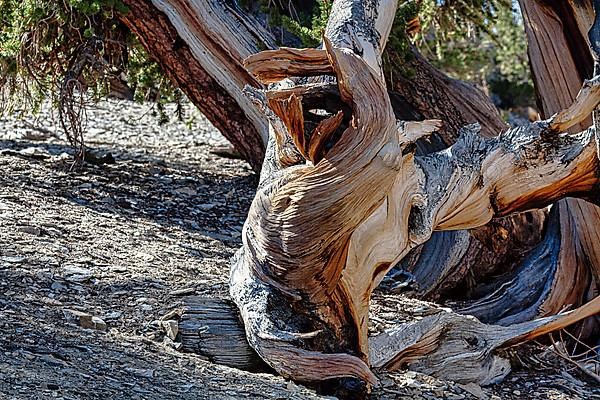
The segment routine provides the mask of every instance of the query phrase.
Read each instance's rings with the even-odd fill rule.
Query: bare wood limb
[[[343,119],[343,111],[339,111],[334,115],[324,119],[317,125],[310,137],[310,144],[308,152],[308,158],[315,164],[319,162],[325,155],[326,151],[325,147],[327,143],[336,130],[340,127]]]
[[[219,299],[204,297],[187,297],[178,324],[178,329],[181,336],[182,351],[196,353],[215,363],[246,370],[253,371],[265,370],[267,365],[263,362],[249,345],[236,308],[231,302]]]
[[[259,171],[262,163],[268,132],[264,118],[242,93],[243,84],[257,82],[242,68],[242,58],[258,50],[258,42],[268,47],[274,47],[274,39],[250,17],[235,12],[226,2],[204,1],[193,9],[187,8],[184,1],[156,1],[124,0],[130,11],[119,17],[139,39],[142,45],[161,67],[167,76],[180,88],[211,122],[236,148],[251,165],[255,171]],[[228,57],[219,57],[228,52]],[[164,14],[161,9],[170,10]],[[215,37],[220,37],[219,41],[215,42]],[[244,30],[244,34],[239,33],[240,29]],[[193,23],[186,26],[188,20]],[[237,30],[233,36],[232,30]]]
[[[310,76],[315,76],[333,74],[333,69],[324,50],[314,49],[310,48],[304,49],[298,49],[282,47],[276,50],[267,50],[250,56],[244,60],[244,66],[250,72],[259,80],[263,83],[273,83],[289,77]]]
[[[596,107],[600,96],[600,78],[598,77],[591,80],[585,80],[574,102],[570,107],[551,117],[550,122],[550,129],[557,131],[565,131],[575,125],[585,121]]]

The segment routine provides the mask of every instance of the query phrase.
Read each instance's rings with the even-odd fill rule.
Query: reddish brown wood
[[[169,79],[177,85],[212,123],[236,148],[249,163],[255,171],[259,172],[264,156],[264,145],[260,133],[251,121],[247,117],[244,111],[231,95],[216,82],[207,72],[192,54],[187,44],[183,41],[165,15],[161,12],[148,1],[136,0],[125,0],[124,2],[129,8],[129,12],[121,16],[122,20],[138,38],[152,59],[158,63]]]

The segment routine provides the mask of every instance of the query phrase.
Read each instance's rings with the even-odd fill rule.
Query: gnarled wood
[[[474,318],[454,313],[447,309],[440,309],[419,320],[387,331],[370,339],[372,367],[393,370],[408,366],[414,370],[462,383],[477,382],[484,385],[498,382],[510,372],[510,362],[494,354],[494,349],[515,345],[538,337],[569,325],[600,312],[600,296],[578,309],[566,313],[507,326],[486,325]]]
[[[305,49],[298,49],[282,47],[276,50],[265,51],[252,55],[244,60],[244,67],[263,83],[273,83],[289,77],[300,76],[316,76],[328,74],[332,74],[333,70],[324,50],[314,49],[309,48]]]
[[[388,270],[437,231],[474,228],[487,223],[493,217],[542,206],[567,195],[587,196],[597,185],[597,166],[591,130],[575,135],[558,134],[565,129],[581,130],[588,113],[598,102],[594,84],[581,95],[590,95],[550,120],[506,131],[491,103],[481,94],[436,72],[419,55],[410,63],[419,67],[413,80],[401,80],[394,89],[422,111],[418,117],[444,121],[397,122],[384,83],[381,60],[397,1],[336,0],[326,32],[325,48],[305,50],[286,49],[254,55],[261,43],[274,47],[257,24],[247,19],[230,3],[189,0],[156,0],[145,4],[128,0],[142,14],[155,6],[166,14],[145,24],[130,20],[148,49],[160,53],[172,76],[204,73],[200,88],[224,87],[209,98],[218,110],[232,110],[223,120],[230,121],[232,115],[266,137],[267,129],[271,135],[260,186],[243,233],[244,246],[231,269],[231,295],[241,311],[249,343],[278,373],[300,380],[317,381],[340,377],[354,377],[374,384],[367,332],[370,295]],[[580,294],[549,291],[528,305],[527,311],[502,316],[501,323],[556,312],[559,304],[584,301]],[[577,80],[569,76],[541,95],[552,99],[562,87],[558,107],[546,107],[546,116],[570,105],[586,68],[566,59],[561,68],[578,70]],[[447,150],[427,156],[415,156],[415,141],[441,127],[444,141],[455,144]],[[561,240],[560,260],[573,264],[583,249],[594,255],[592,231],[575,241]],[[463,233],[452,233],[453,246],[446,254],[458,264],[473,247]],[[570,55],[581,53],[564,34],[558,41],[531,47],[543,56],[550,48],[567,48]],[[411,350],[439,348],[453,347],[438,336],[425,335],[411,345]],[[560,220],[561,238],[570,239],[567,231],[582,222],[552,215],[550,223]],[[546,15],[558,15],[558,6],[545,6],[543,13],[526,16],[532,26]],[[262,84],[284,78],[329,75],[322,79],[287,79],[262,92]],[[583,285],[590,275],[584,267],[571,276],[574,285]],[[166,26],[157,30],[172,32],[162,41],[152,37],[157,22]],[[564,283],[565,269],[553,269],[553,286]],[[482,130],[471,125],[457,141],[458,126],[479,120]],[[482,376],[470,378],[485,382],[498,371],[491,367]],[[563,26],[585,26],[584,13]],[[424,332],[433,319],[414,324]],[[243,68],[242,59],[250,56],[247,65],[256,78]],[[240,129],[228,134],[244,142]],[[568,252],[567,242],[579,247],[577,252]],[[189,96],[200,102],[200,89]],[[502,232],[503,226],[497,225],[489,232]],[[455,112],[452,103],[461,104],[461,112]],[[440,270],[437,283],[449,272]],[[480,308],[489,314],[492,307],[488,304]],[[484,349],[488,358],[495,344]],[[532,62],[537,72],[544,64]],[[434,93],[428,87],[444,88]],[[193,80],[183,84],[194,88]],[[546,63],[552,57],[540,56]]]
[[[249,345],[246,339],[245,333],[235,306],[230,302],[220,299],[196,296],[197,297],[186,297],[184,306],[181,311],[178,323],[178,330],[181,337],[181,350],[185,352],[191,352],[201,355],[212,362],[250,371],[258,371],[267,369],[264,363]]]
[[[465,128],[459,141],[447,150],[424,157],[415,157],[411,146],[416,139],[439,127],[439,122],[397,125],[379,74],[372,71],[362,59],[347,49],[338,49],[326,39],[325,46],[335,72],[342,101],[351,107],[352,118],[348,127],[326,156],[315,165],[299,165],[283,170],[260,188],[252,205],[244,231],[244,246],[232,270],[231,293],[242,314],[251,344],[263,358],[279,372],[297,379],[324,379],[347,376],[374,382],[367,366],[368,356],[367,326],[370,294],[390,268],[416,246],[426,241],[435,230],[465,229],[483,225],[493,217],[543,206],[570,193],[577,194],[590,192],[598,183],[596,154],[591,130],[575,135],[553,134],[550,120],[506,131],[497,138],[483,138],[475,125]],[[277,322],[293,315],[293,321],[277,327]],[[338,364],[341,353],[347,353],[346,364]]]

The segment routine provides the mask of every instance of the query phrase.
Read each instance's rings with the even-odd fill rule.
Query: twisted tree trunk
[[[130,11],[120,17],[123,21],[139,39],[153,59],[158,62],[164,72],[190,99],[222,134],[229,140],[256,171],[260,171],[268,136],[268,126],[261,114],[241,91],[246,84],[257,85],[257,81],[243,68],[242,62],[244,58],[265,48],[275,48],[275,39],[255,19],[244,13],[233,2],[188,0],[151,1],[133,0],[124,0]]]
[[[314,104],[315,83],[281,87],[265,92],[249,91],[271,123],[274,144],[270,149],[271,167],[256,195],[244,231],[244,245],[232,267],[231,294],[241,311],[251,345],[276,371],[299,380],[323,380],[349,376],[374,384],[375,378],[369,368],[368,315],[371,293],[391,267],[416,246],[428,240],[434,231],[472,228],[486,224],[494,217],[543,206],[568,195],[589,195],[597,184],[597,157],[592,130],[573,135],[558,133],[583,122],[600,100],[598,79],[586,83],[574,105],[551,119],[509,130],[494,138],[481,137],[478,126],[465,127],[459,140],[449,150],[422,157],[414,156],[414,142],[441,127],[441,121],[396,122],[382,78],[380,60],[386,29],[379,17],[389,14],[372,7],[390,7],[390,2],[364,4],[357,1],[337,1],[325,35],[325,51],[281,49],[250,57],[247,67],[266,83],[293,76],[336,75],[339,95],[338,110],[330,104]],[[441,314],[399,329],[402,333],[374,341],[375,366],[397,367],[408,360],[421,367],[462,355],[452,374],[453,379],[489,382],[507,374],[507,365],[491,353],[496,347],[535,336],[600,311],[599,298],[570,314],[502,328],[476,328],[476,321],[453,314]],[[287,165],[280,143],[294,143],[308,164]],[[477,351],[469,351],[455,342],[463,330],[471,332]],[[313,109],[322,109],[317,126],[306,122],[315,119]],[[310,148],[326,149],[313,158]],[[427,370],[448,375],[449,368]],[[330,79],[321,87],[331,92]]]

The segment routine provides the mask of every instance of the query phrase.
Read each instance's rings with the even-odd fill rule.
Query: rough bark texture
[[[139,39],[153,59],[158,62],[165,73],[192,101],[236,148],[255,170],[259,171],[262,164],[267,135],[267,125],[252,105],[241,92],[245,84],[257,84],[242,66],[242,59],[259,50],[259,46],[272,47],[275,41],[257,23],[228,3],[215,1],[207,2],[182,1],[154,2],[135,0],[126,0],[125,3],[131,10],[121,17],[123,21]],[[210,17],[212,22],[206,23]]]
[[[244,330],[235,307],[230,301],[206,297],[195,296],[186,298],[177,326],[182,346],[182,351],[199,354],[212,362],[236,368],[252,371],[267,370],[267,367],[247,342]]]
[[[532,73],[534,78],[538,104],[542,115],[547,117],[571,104],[577,93],[583,80],[591,77],[593,69],[592,61],[586,39],[586,34],[593,20],[593,12],[589,1],[572,1],[548,2],[537,0],[520,0],[520,4],[523,15],[525,28],[528,40],[528,50]],[[589,118],[572,128],[573,132],[581,131],[592,124]]]
[[[483,227],[467,231],[435,232],[429,241],[413,250],[389,274],[382,289],[400,292],[410,292],[427,299],[438,300],[451,296],[461,298],[478,296],[477,292],[483,281],[495,284],[494,276],[512,273],[523,260],[526,254],[540,242],[547,212],[536,210],[527,213],[494,220]],[[432,136],[430,141],[418,143],[418,154],[422,155],[441,150],[455,143],[462,127],[472,123],[479,123],[483,136],[494,137],[507,128],[495,106],[487,96],[475,87],[451,78],[436,69],[415,49],[411,47],[411,54],[406,62],[407,56],[396,54],[392,48],[385,51],[392,69],[386,75],[388,86],[392,88],[392,102],[397,116],[412,119],[436,118],[443,120],[443,127]]]

